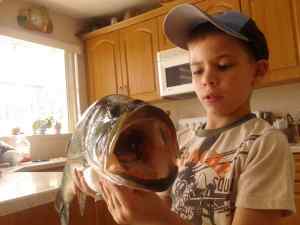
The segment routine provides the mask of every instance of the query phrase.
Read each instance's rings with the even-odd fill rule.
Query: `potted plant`
[[[52,116],[48,116],[50,117],[47,117],[43,119],[39,119],[33,122],[32,126],[34,134],[45,134],[47,129],[52,127],[52,125],[54,121]]]
[[[53,126],[55,134],[60,134],[62,125],[61,124],[60,122],[56,121],[55,120],[54,126]]]

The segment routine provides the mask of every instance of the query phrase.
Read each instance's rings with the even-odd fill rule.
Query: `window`
[[[51,117],[56,121],[60,122],[62,126],[62,132],[68,132],[69,127],[67,89],[65,51],[61,49],[50,47],[0,35],[0,59],[1,63],[0,70],[0,135],[6,135],[11,133],[11,129],[15,127],[20,127],[25,134],[32,134],[32,125],[34,121]],[[50,128],[49,133],[52,133]]]

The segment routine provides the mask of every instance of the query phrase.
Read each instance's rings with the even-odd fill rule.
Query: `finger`
[[[80,177],[80,182],[82,187],[84,187],[85,192],[93,197],[95,197],[97,193],[93,190],[90,188],[85,179],[83,175],[83,172],[81,171],[79,171]]]
[[[114,208],[113,205],[112,196],[108,186],[104,184],[106,183],[102,182],[101,185],[102,183],[102,190],[104,194],[105,198],[105,201],[108,202],[106,203],[112,207],[110,208]]]
[[[109,182],[106,182],[106,184],[103,184],[103,180],[102,183],[100,183],[101,188],[103,189],[103,193],[107,206],[108,209],[113,218],[117,223],[118,224],[128,224],[124,218],[123,211],[123,210],[121,207],[121,205],[116,197],[115,193],[112,188],[112,186],[116,186],[115,185]]]
[[[95,192],[91,189],[89,187],[86,182],[84,178],[83,173],[82,171],[75,168],[74,171],[75,176],[75,180],[74,181],[80,191],[94,198],[95,198],[96,194],[96,192]]]
[[[107,189],[108,188],[104,186],[103,183],[98,184],[100,185],[100,189],[102,190],[103,199],[105,200],[107,207],[108,210],[114,219],[115,219],[116,215],[116,212],[112,202],[111,198]]]
[[[105,200],[106,204],[108,203],[109,199],[109,197],[106,189],[103,185],[103,182],[99,182],[99,187],[102,193],[103,199]]]
[[[79,178],[80,174],[79,176],[78,171],[75,167],[74,172],[75,177],[74,175],[75,179],[74,178],[75,187],[75,192],[78,199],[80,198],[80,193],[84,192],[83,191],[83,187],[82,189],[80,182],[80,176]]]
[[[74,179],[75,177],[74,181],[77,187],[81,186],[80,185],[80,180],[78,172],[79,171],[75,168],[73,172],[74,174]]]
[[[105,181],[104,180],[103,185],[106,189],[106,190],[110,196],[110,198],[114,207],[115,208],[119,208],[119,209],[126,206],[125,197],[123,196],[125,192],[123,194],[121,187],[122,186],[116,185],[110,182]]]

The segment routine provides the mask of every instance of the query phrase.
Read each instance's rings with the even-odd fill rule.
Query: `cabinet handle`
[[[118,89],[118,94],[122,94],[123,90],[122,92],[123,88],[121,85]]]
[[[128,86],[126,85],[124,85],[125,93],[126,95],[130,95],[129,94]]]

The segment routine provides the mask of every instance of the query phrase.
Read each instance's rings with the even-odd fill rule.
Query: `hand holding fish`
[[[76,192],[77,194],[79,190],[80,191],[84,193],[89,196],[93,197],[95,200],[97,196],[97,193],[89,187],[84,178],[83,173],[82,171],[75,168],[74,171],[74,177],[75,177],[74,181],[76,185]]]
[[[102,191],[103,197],[107,204],[108,209],[116,222],[119,224],[142,225],[156,225],[169,224],[169,220],[167,218],[171,217],[173,214],[170,210],[169,206],[154,192],[131,189],[124,186],[116,185],[108,181],[102,181],[100,184],[100,188]]]

